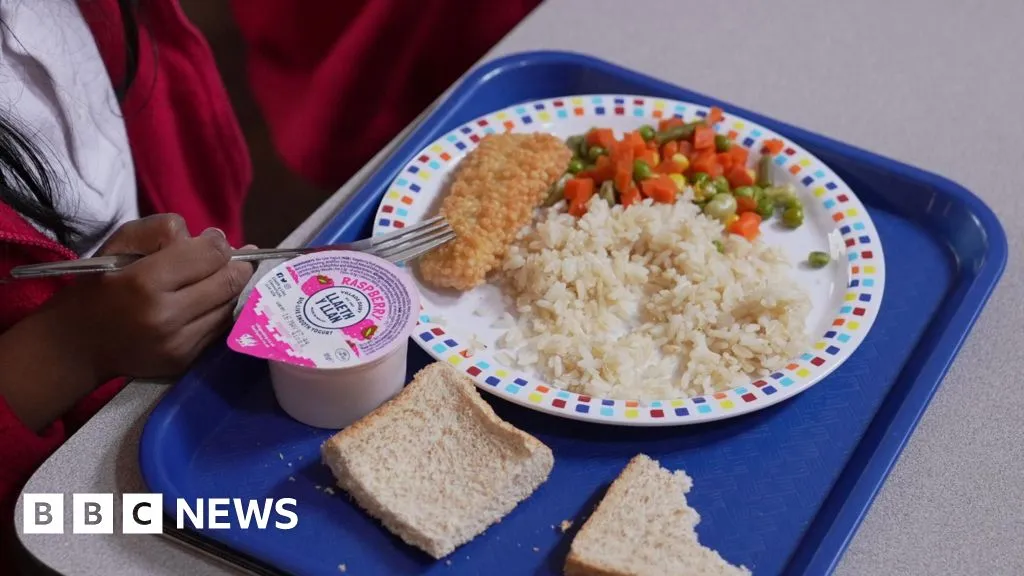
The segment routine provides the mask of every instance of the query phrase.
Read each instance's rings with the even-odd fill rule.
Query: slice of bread
[[[700,520],[699,514],[687,505],[685,495],[692,487],[692,480],[682,471],[671,472],[646,455],[640,454],[633,458],[611,486],[595,511],[582,527],[572,542],[564,570],[565,576],[663,576],[667,575],[742,576],[752,574],[748,569],[731,565],[716,552],[700,545],[695,529]]]
[[[332,437],[321,447],[322,458],[341,486],[360,506],[401,539],[436,558],[442,558],[505,516],[547,480],[554,463],[552,451],[538,440],[501,420],[480,396],[470,379],[446,363],[438,362],[423,368],[403,391],[369,415]]]

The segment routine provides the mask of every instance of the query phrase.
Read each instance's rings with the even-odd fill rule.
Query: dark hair
[[[54,171],[40,150],[15,119],[0,113],[0,200],[27,219],[52,233],[58,242],[76,251],[80,248],[96,241],[108,232],[112,223],[92,223],[91,227],[62,211],[63,206],[59,204],[62,190]],[[123,100],[136,76],[139,45],[138,25],[136,18],[137,0],[118,0],[123,28],[126,50],[126,63],[124,80],[114,88],[119,100]]]

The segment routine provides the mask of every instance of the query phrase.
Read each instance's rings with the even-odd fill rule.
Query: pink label
[[[283,263],[262,278],[251,293],[229,337],[229,347],[238,352],[265,359],[316,368],[337,368],[353,366],[382,357],[408,336],[415,323],[415,315],[419,307],[418,294],[408,275],[386,261],[361,253],[332,251],[312,254]]]

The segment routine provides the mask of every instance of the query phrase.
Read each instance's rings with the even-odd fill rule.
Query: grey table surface
[[[864,0],[856,2],[797,0],[709,2],[670,0],[548,0],[484,58],[530,49],[564,49],[592,54],[805,128],[950,177],[972,190],[994,209],[1006,227],[1011,254],[1007,272],[834,573],[841,575],[1024,574],[1024,441],[1024,396],[1017,391],[1024,368],[1021,333],[1024,317],[1021,249],[1024,245],[1024,192],[1021,187],[1024,75],[1014,58],[1024,52],[1024,3],[939,0]],[[24,490],[28,492],[127,492],[144,489],[137,466],[137,444],[146,416],[167,387],[162,383],[133,382],[40,468]],[[227,574],[229,569],[159,537],[67,535],[21,535],[24,545],[41,561],[64,574]],[[390,145],[287,239],[285,246],[304,242],[334,212],[386,154]]]

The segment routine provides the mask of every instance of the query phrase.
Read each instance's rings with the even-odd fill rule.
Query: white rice
[[[805,325],[811,306],[809,297],[790,277],[791,266],[782,253],[759,240],[752,243],[735,235],[723,236],[722,224],[701,214],[687,193],[674,205],[647,202],[624,210],[622,206],[610,207],[595,195],[585,216],[577,220],[560,206],[544,211],[537,222],[522,231],[506,257],[500,281],[518,317],[502,319],[512,325],[497,343],[520,368],[536,371],[554,386],[593,396],[647,400],[714,393],[780,368],[809,345]],[[713,244],[716,239],[724,244],[724,254]]]

